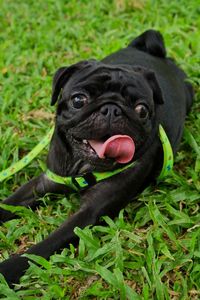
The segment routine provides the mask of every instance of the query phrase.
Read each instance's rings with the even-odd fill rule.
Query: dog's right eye
[[[146,105],[142,104],[138,104],[137,106],[136,104],[135,111],[140,119],[147,119],[147,118],[149,115],[149,111]]]
[[[88,101],[88,97],[86,95],[82,94],[76,94],[71,97],[72,104],[74,108],[79,109],[83,107]]]

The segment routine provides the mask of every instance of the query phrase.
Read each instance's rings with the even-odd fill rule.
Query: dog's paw
[[[0,209],[0,225],[3,224],[3,223],[8,221],[14,218],[16,218],[16,216],[12,213],[9,211],[5,210],[1,208]]]
[[[19,255],[14,255],[14,256],[0,263],[0,272],[5,278],[10,287],[13,287],[14,284],[18,283],[20,278],[25,272],[29,265],[28,263],[28,259]]]

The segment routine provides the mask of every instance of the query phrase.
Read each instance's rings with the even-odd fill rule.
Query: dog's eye
[[[77,109],[79,109],[83,107],[88,101],[88,99],[86,95],[82,94],[76,94],[71,97],[73,107]]]
[[[137,113],[138,117],[142,119],[146,119],[149,115],[149,111],[146,105],[142,104],[138,104],[135,108],[135,112]]]

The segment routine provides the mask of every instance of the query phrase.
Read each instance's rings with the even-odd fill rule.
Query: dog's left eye
[[[146,105],[142,104],[138,104],[135,108],[135,112],[137,113],[138,117],[142,119],[146,119],[149,115],[149,111]]]
[[[86,95],[82,94],[76,94],[71,97],[72,104],[74,108],[79,109],[83,107],[88,101],[88,99]]]

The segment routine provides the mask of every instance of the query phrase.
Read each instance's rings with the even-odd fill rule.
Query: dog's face
[[[142,69],[138,67],[133,68],[121,65],[106,65],[102,63],[94,61],[84,61],[68,67],[61,68],[55,73],[53,84],[52,105],[58,100],[56,124],[59,133],[65,141],[67,151],[73,153],[74,162],[79,162],[79,168],[78,173],[81,173],[93,170],[104,171],[119,167],[119,164],[129,163],[137,157],[150,135],[155,122],[155,117],[156,105],[163,102],[161,91],[157,81],[153,72]]]

